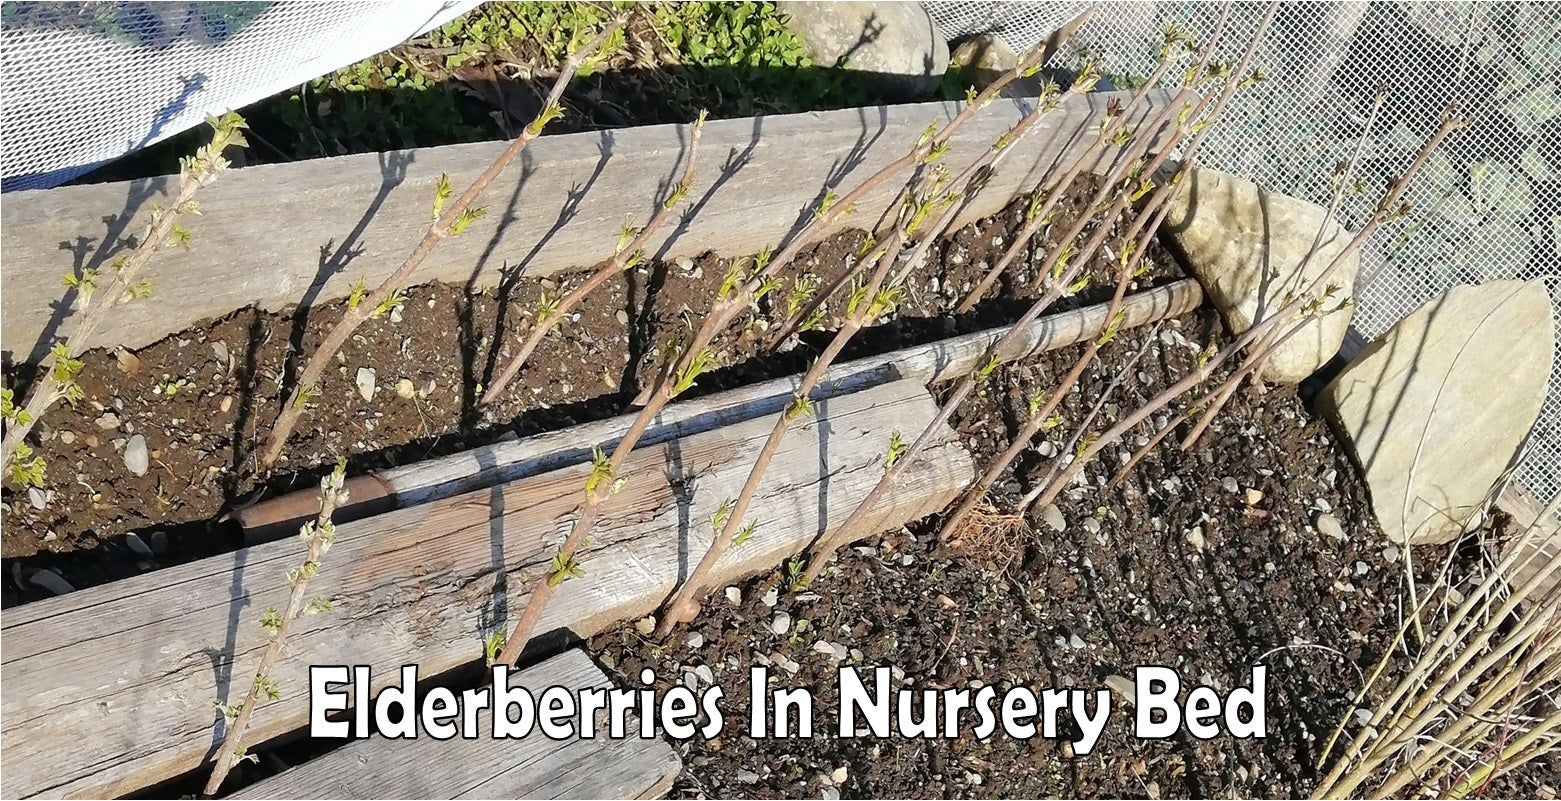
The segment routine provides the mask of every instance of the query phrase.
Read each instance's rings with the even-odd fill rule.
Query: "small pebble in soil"
[[[72,444],[75,440],[76,436],[72,431],[65,430],[60,433],[59,437],[61,442],[65,444]]]
[[[773,588],[772,588],[762,596],[761,601],[766,606],[772,608],[778,603],[778,590]]]
[[[372,401],[376,390],[376,371],[369,367],[362,367],[357,370],[355,377],[355,384],[358,392],[365,402]]]
[[[403,399],[409,400],[413,398],[415,394],[415,388],[412,381],[406,378],[401,378],[396,383],[394,389],[397,396]]]
[[[46,508],[50,499],[49,494],[35,487],[28,487],[29,504],[35,509],[42,510]]]
[[[741,590],[735,586],[729,586],[725,588],[725,596],[727,601],[735,606],[741,604]]]
[[[230,395],[224,395],[219,404],[219,410],[224,413],[226,413],[231,410],[234,398]]]
[[[1063,532],[1066,527],[1066,520],[1062,511],[1056,504],[1048,504],[1042,511],[1042,517],[1047,526],[1056,532]]]
[[[136,476],[144,476],[149,469],[149,453],[146,441],[143,435],[137,434],[129,439],[125,446],[123,459],[127,469]]]
[[[1205,540],[1201,526],[1195,526],[1187,532],[1186,537],[1187,542],[1197,551],[1202,552],[1205,548]]]
[[[168,546],[168,536],[166,532],[162,531],[153,531],[150,536],[150,545],[155,555],[166,553]]]
[[[1322,534],[1341,541],[1347,538],[1340,522],[1333,515],[1324,513],[1318,516],[1315,524],[1318,531]]]
[[[1246,503],[1250,506],[1256,506],[1264,499],[1264,493],[1256,489],[1248,488],[1245,492]]]
[[[1115,699],[1128,704],[1134,704],[1136,700],[1136,685],[1132,679],[1116,674],[1106,676],[1105,683]]]
[[[786,611],[778,611],[774,616],[771,623],[771,630],[777,635],[784,635],[789,632],[791,625],[791,617]]]
[[[94,420],[95,425],[101,429],[106,430],[112,430],[117,428],[120,424],[120,419],[114,412],[106,412]]]
[[[686,642],[690,649],[700,649],[704,644],[704,636],[698,632],[692,632],[688,634]]]
[[[1221,484],[1224,490],[1231,493],[1235,493],[1240,491],[1240,487],[1237,481],[1231,477],[1225,477],[1221,479]]]
[[[653,633],[656,626],[656,621],[654,616],[648,616],[639,620],[635,624],[636,629],[642,636],[649,636]]]

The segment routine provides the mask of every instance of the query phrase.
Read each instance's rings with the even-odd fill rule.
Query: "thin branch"
[[[279,696],[280,687],[270,675],[281,655],[287,635],[299,617],[307,613],[325,611],[329,606],[319,599],[305,600],[309,582],[317,573],[322,560],[332,543],[336,532],[331,518],[337,507],[349,499],[344,484],[346,462],[342,459],[331,474],[321,480],[319,495],[319,511],[315,520],[303,526],[299,534],[307,544],[305,559],[301,566],[289,573],[291,588],[286,610],[278,615],[273,607],[260,621],[271,633],[244,699],[236,709],[219,706],[227,720],[225,733],[216,755],[216,762],[204,790],[205,797],[214,797],[230,770],[247,755],[243,740],[251,715],[264,695],[274,701]]]
[[[402,264],[375,289],[357,303],[350,303],[340,320],[331,329],[307,363],[273,426],[260,456],[261,466],[270,467],[280,456],[287,440],[303,413],[308,397],[315,391],[332,359],[360,325],[393,303],[417,269],[440,242],[455,234],[486,211],[472,205],[505,168],[538,136],[549,121],[563,114],[559,99],[575,73],[612,33],[624,25],[625,17],[620,15],[613,19],[583,48],[566,59],[539,114],[450,206],[442,208],[445,197],[443,192],[435,199],[435,219],[422,240]]]
[[[14,407],[10,390],[6,390],[5,434],[0,443],[0,470],[5,478],[20,479],[11,469],[14,465],[30,475],[25,483],[42,483],[42,458],[33,458],[24,440],[42,415],[61,399],[74,404],[82,392],[74,380],[81,367],[79,359],[106,318],[107,310],[150,293],[150,284],[139,277],[154,255],[168,244],[187,244],[192,235],[179,223],[182,216],[200,214],[195,198],[199,190],[213,183],[230,165],[221,153],[230,146],[245,146],[245,122],[238,114],[231,112],[206,120],[213,130],[212,141],[198,149],[195,156],[182,159],[179,187],[169,208],[154,207],[147,230],[131,253],[114,259],[114,273],[106,287],[96,287],[97,271],[89,268],[81,276],[67,276],[65,284],[75,289],[79,314],[76,328],[66,340],[57,343],[40,362],[40,378],[34,383],[24,404]]]
[[[628,234],[633,228],[626,228],[624,239],[632,236],[632,241],[620,243],[613,257],[601,268],[555,304],[547,304],[538,308],[519,350],[510,358],[485,390],[480,403],[485,406],[495,402],[546,336],[564,320],[595,289],[611,277],[638,264],[643,258],[643,249],[690,189],[694,175],[698,146],[706,116],[703,111],[691,127],[685,165],[680,178],[648,223],[634,234]]]

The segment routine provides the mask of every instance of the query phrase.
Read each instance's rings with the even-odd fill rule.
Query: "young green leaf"
[[[432,205],[432,219],[437,220],[442,216],[445,205],[454,192],[447,174],[441,173],[436,184],[436,190]]]

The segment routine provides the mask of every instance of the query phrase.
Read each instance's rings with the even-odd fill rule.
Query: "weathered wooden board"
[[[372,738],[355,742],[241,790],[231,798],[451,799],[464,798],[654,798],[663,796],[681,768],[681,761],[666,740],[632,737],[616,740],[602,736],[553,740],[538,731],[520,740],[491,738],[435,740],[425,735],[413,740]],[[612,688],[612,682],[583,650],[572,649],[509,677],[510,687],[527,687],[536,696],[549,687]],[[493,711],[485,707],[477,713],[478,730],[490,731]]]
[[[395,507],[412,505],[586,461],[595,445],[610,451],[637,417],[631,414],[474,449],[378,472],[377,489],[393,493]],[[929,383],[952,379],[977,367],[991,345],[1008,333],[1005,326],[834,365],[813,395],[817,398],[846,394],[869,386],[903,379]],[[801,376],[790,376],[669,404],[640,440],[648,445],[779,412],[790,399]],[[1003,355],[1005,362],[1068,346],[1096,336],[1107,322],[1108,303],[1041,317],[1027,326],[1011,351]],[[1124,298],[1120,309],[1124,329],[1189,312],[1202,302],[1202,290],[1195,280],[1187,279]],[[298,498],[276,498],[238,513],[250,544],[296,532],[298,522],[281,514],[282,508],[305,517],[312,515],[315,493],[303,490]],[[339,519],[353,519],[360,516],[349,512]],[[380,505],[380,501],[369,501],[365,507]]]
[[[0,791],[5,797],[114,795],[134,791],[200,765],[218,741],[213,701],[242,691],[264,641],[261,612],[286,601],[286,572],[300,560],[300,544],[291,538],[31,604],[5,613],[0,681],[0,733],[5,745]],[[377,685],[395,683],[399,665],[418,663],[425,677],[480,660],[482,636],[511,622],[533,580],[544,570],[573,515],[589,465],[578,465],[505,485],[342,525],[314,588],[336,603],[331,613],[303,618],[289,641],[289,657],[275,673],[284,696],[258,709],[251,725],[256,742],[303,727],[306,721],[308,664],[370,665]],[[637,450],[623,472],[628,484],[606,506],[581,560],[587,575],[561,585],[537,631],[571,629],[582,637],[655,608],[706,549],[714,509],[737,493],[773,420],[756,420]],[[825,530],[835,530],[881,475],[881,459],[893,430],[918,431],[933,418],[937,407],[922,385],[909,380],[818,403],[816,417],[791,432],[753,503],[757,534],[722,560],[716,572],[722,581],[772,567]],[[903,524],[942,508],[972,478],[973,464],[951,432],[917,462],[856,536]],[[495,602],[495,586],[508,588],[508,602]]]
[[[251,167],[233,171],[202,193],[192,250],[162,253],[148,270],[157,290],[152,299],[115,308],[92,344],[140,347],[200,321],[252,305],[271,310],[342,297],[359,278],[374,286],[397,266],[426,231],[436,179],[444,173],[457,188],[467,185],[506,144],[493,142]],[[435,250],[419,271],[417,283],[436,280],[493,287],[507,269],[539,276],[609,258],[623,223],[646,220],[676,175],[688,138],[686,126],[665,125],[539,138],[485,193],[489,216]],[[827,185],[847,188],[907,151],[929,124],[951,117],[955,104],[928,103],[708,122],[686,225],[668,225],[651,251],[663,255],[752,252],[780,240]],[[158,179],[10,193],[0,198],[0,263],[5,291],[0,303],[0,343],[19,361],[37,357],[61,326],[62,277],[84,266],[106,266],[123,237],[139,234],[151,204],[165,200],[174,179]],[[1034,128],[966,211],[967,220],[993,213],[1017,192],[1033,187],[1066,156],[1081,152],[1116,93],[1099,93],[1063,105]],[[957,169],[975,159],[1025,112],[1031,101],[1003,99],[983,111],[953,137],[949,164]],[[851,224],[877,217],[897,189],[890,181],[860,203]],[[1168,98],[1157,93],[1128,114],[1145,114]],[[1103,153],[1096,165],[1110,163],[1115,150]]]

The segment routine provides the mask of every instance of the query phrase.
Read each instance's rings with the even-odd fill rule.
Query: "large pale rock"
[[[1458,286],[1412,313],[1370,345],[1322,391],[1318,404],[1350,445],[1364,471],[1378,522],[1391,540],[1412,544],[1448,542],[1479,522],[1492,491],[1536,421],[1545,400],[1555,351],[1555,335],[1550,298],[1541,282],[1497,281],[1475,286]]]
[[[1188,265],[1228,324],[1238,336],[1285,305],[1286,296],[1309,287],[1348,244],[1352,235],[1335,222],[1330,222],[1316,256],[1306,261],[1326,214],[1321,206],[1263,190],[1250,181],[1228,173],[1205,168],[1195,170],[1172,197],[1163,228],[1187,257]],[[1325,301],[1320,313],[1306,321],[1303,328],[1273,352],[1259,377],[1277,384],[1298,384],[1338,353],[1353,314],[1353,287],[1359,267],[1358,255],[1351,254],[1328,281],[1334,292]]]
[[[814,63],[822,67],[843,66],[851,70],[872,73],[883,89],[907,95],[922,95],[934,91],[948,67],[949,53],[947,43],[920,2],[779,2],[778,9],[789,16],[788,26],[802,41]]]

